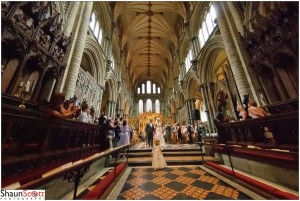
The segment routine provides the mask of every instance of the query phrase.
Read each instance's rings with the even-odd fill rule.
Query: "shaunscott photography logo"
[[[45,200],[45,190],[1,190],[0,196],[0,200],[36,200]]]

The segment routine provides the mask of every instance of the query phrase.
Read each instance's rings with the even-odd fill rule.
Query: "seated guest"
[[[238,113],[239,111],[239,115],[240,119],[238,120],[246,120],[248,115],[243,106],[242,105],[238,105],[237,108]]]
[[[39,109],[43,112],[46,112],[56,117],[63,118],[72,118],[80,109],[76,107],[73,106],[73,102],[69,104],[67,109],[64,108],[65,96],[64,94],[60,93],[54,93],[51,98],[50,102],[45,102],[41,105]]]
[[[248,105],[248,112],[250,117],[254,118],[258,118],[268,116],[268,113],[263,109],[259,107],[257,107],[257,103],[253,100],[249,100]]]
[[[85,106],[82,107],[82,111],[78,118],[79,121],[87,123],[90,123],[90,119],[91,120],[89,116],[90,112],[90,111],[89,107],[85,105]]]
[[[254,118],[258,118],[265,117],[269,115],[265,110],[259,107],[257,107],[257,103],[253,100],[249,100],[248,105],[248,112],[250,117]],[[276,142],[274,138],[273,134],[269,129],[269,128],[265,126],[263,132],[265,137],[268,141],[269,142],[273,144],[276,144]]]

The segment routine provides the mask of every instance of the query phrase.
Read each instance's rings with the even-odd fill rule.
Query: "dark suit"
[[[153,144],[153,134],[154,130],[154,126],[153,122],[151,127],[150,123],[147,123],[145,130],[147,134],[148,138],[148,142],[149,146],[151,146],[152,148]]]

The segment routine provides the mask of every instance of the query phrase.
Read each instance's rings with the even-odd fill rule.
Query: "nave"
[[[206,168],[233,180],[267,199],[299,199],[299,2],[295,1],[143,1],[31,1],[1,1],[1,12],[1,188],[7,190],[45,190],[47,199],[60,199],[73,191],[73,195],[67,199],[76,199],[78,187],[103,170],[108,173],[92,191],[93,199],[99,199],[104,191],[102,185],[108,188],[113,181],[118,182],[114,176],[134,173],[147,175],[152,162],[151,151],[152,137],[156,132],[160,138],[167,136],[168,145],[160,152],[156,144],[157,157],[163,154],[168,166],[165,171],[173,172],[202,170]],[[181,177],[187,177],[189,173],[170,178],[169,189],[189,192],[190,185],[177,189],[171,184]],[[114,198],[121,199],[130,197],[125,188],[120,190]],[[114,160],[116,155],[126,150],[127,159]],[[139,136],[148,140],[148,146],[139,145]],[[148,196],[146,189],[140,189],[141,195]],[[116,167],[116,171],[110,172],[106,168]],[[151,184],[152,188],[156,190],[162,187]],[[281,187],[269,186],[268,181]],[[189,194],[179,195],[191,199]],[[250,196],[253,200],[259,197]],[[238,195],[236,199],[244,199]]]

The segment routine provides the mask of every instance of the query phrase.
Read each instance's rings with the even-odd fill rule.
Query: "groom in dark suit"
[[[148,142],[149,146],[153,147],[153,140],[154,124],[152,123],[152,119],[150,117],[149,121],[151,122],[147,123],[145,130],[147,134],[148,138]]]

